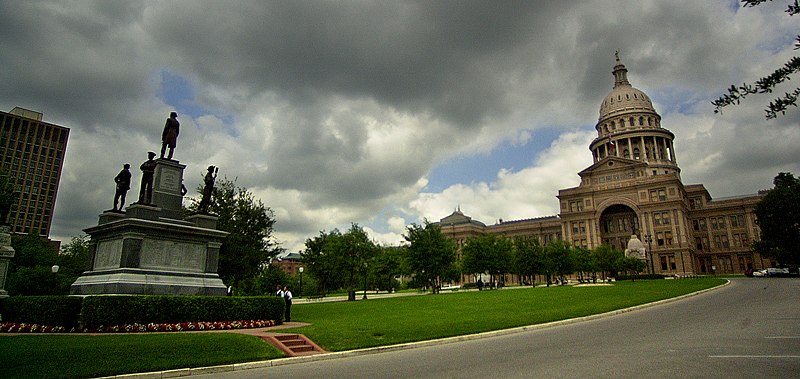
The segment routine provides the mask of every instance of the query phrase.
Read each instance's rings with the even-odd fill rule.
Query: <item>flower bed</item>
[[[131,324],[107,326],[100,326],[96,328],[73,328],[69,329],[59,326],[54,326],[33,324],[8,322],[0,323],[0,333],[125,333],[148,332],[166,332],[189,331],[216,330],[244,329],[253,328],[268,327],[278,325],[274,320],[243,320],[239,321],[205,322],[191,322],[160,324],[153,323],[145,324]]]

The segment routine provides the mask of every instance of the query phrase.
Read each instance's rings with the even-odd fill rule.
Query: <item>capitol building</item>
[[[589,146],[594,163],[577,174],[581,177],[579,186],[559,190],[560,214],[552,216],[500,222],[489,226],[466,215],[459,209],[438,222],[444,235],[454,240],[460,249],[469,237],[491,233],[512,237],[522,236],[538,238],[542,245],[556,239],[564,240],[577,247],[592,249],[605,243],[624,252],[630,241],[639,240],[644,248],[648,272],[671,275],[740,274],[746,270],[776,266],[774,262],[751,251],[751,242],[761,239],[753,208],[765,193],[714,199],[703,184],[684,184],[681,180],[678,155],[673,142],[676,135],[662,126],[662,120],[647,94],[632,86],[627,77],[627,69],[617,56],[613,72],[613,87],[601,103],[596,128],[597,136]]]

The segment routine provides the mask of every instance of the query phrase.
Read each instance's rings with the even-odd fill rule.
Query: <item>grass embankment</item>
[[[705,278],[700,279],[618,282],[614,286],[530,288],[403,297],[352,302],[297,304],[292,309],[294,321],[309,322],[310,326],[288,330],[306,335],[327,350],[338,351],[447,337],[534,324],[600,313],[677,296],[722,284],[723,279]],[[284,354],[256,337],[231,333],[185,333],[111,335],[46,335],[0,336],[0,365],[4,378],[76,378],[216,365],[279,358]]]
[[[254,336],[230,333],[166,333],[162,334],[98,335],[36,335],[0,336],[0,364],[3,378],[86,378],[128,373],[157,371],[173,369],[209,366],[272,359],[284,356],[282,352]]]
[[[292,330],[305,335],[330,352],[441,338],[535,324],[601,313],[678,296],[721,284],[725,280],[710,278],[697,279],[618,282],[612,286],[591,286],[583,287],[561,286],[546,288],[527,288],[496,291],[466,292],[428,296],[400,297],[372,301],[308,304],[293,307],[293,318],[297,321],[309,322],[313,325]]]

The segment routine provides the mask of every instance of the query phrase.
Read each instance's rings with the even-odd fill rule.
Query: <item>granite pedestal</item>
[[[229,233],[216,229],[216,217],[209,215],[193,215],[183,219],[181,186],[184,166],[173,160],[158,159],[154,179],[152,204],[134,204],[126,208],[124,212],[106,211],[100,215],[98,225],[83,230],[90,236],[90,270],[85,272],[72,284],[70,292],[74,295],[117,294],[177,295],[201,295],[224,296],[227,292],[227,288],[217,274],[219,253],[223,238]]]

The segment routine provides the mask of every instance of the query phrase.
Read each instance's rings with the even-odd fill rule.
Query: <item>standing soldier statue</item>
[[[166,121],[162,135],[162,144],[160,158],[164,158],[165,152],[167,147],[169,147],[169,151],[167,159],[172,159],[179,131],[180,122],[177,119],[177,112],[171,112],[169,117]]]
[[[131,179],[130,164],[125,163],[123,168],[114,179],[116,186],[116,191],[115,193],[113,210],[117,211],[121,210],[124,206],[126,199],[126,195],[130,187]]]
[[[199,213],[208,214],[208,208],[211,202],[211,197],[218,172],[218,168],[212,165],[208,167],[207,171],[208,171],[204,178],[204,187],[202,193],[202,198],[199,204],[198,209]]]
[[[153,184],[156,162],[152,159],[157,155],[153,152],[148,152],[148,160],[143,163],[140,167],[142,171],[142,177],[138,204],[150,204],[152,200]]]

